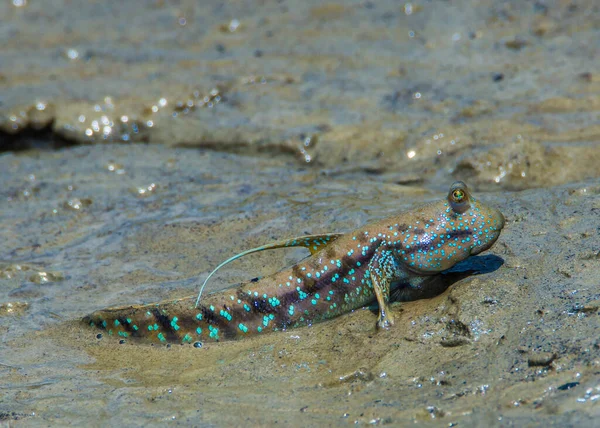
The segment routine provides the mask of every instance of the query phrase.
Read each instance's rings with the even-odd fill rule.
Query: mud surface
[[[467,426],[592,426],[600,416],[600,188],[600,8],[595,1],[501,2],[226,2],[148,2],[135,7],[116,2],[14,2],[0,4],[0,297],[0,422],[11,425],[174,424],[206,426],[259,425],[437,424]],[[383,333],[375,330],[376,315],[368,308],[313,326],[242,341],[216,344],[156,346],[104,336],[77,321],[85,314],[104,307],[193,295],[209,271],[222,260],[242,250],[293,235],[346,231],[426,201],[442,198],[453,179],[466,180],[475,195],[501,209],[508,223],[494,248],[447,274],[449,287],[432,298],[393,304],[396,327]],[[218,274],[208,292],[281,268],[305,256],[303,250],[279,250],[243,258]]]

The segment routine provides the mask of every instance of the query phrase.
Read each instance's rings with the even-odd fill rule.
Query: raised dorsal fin
[[[198,305],[204,288],[210,278],[221,268],[231,262],[249,254],[266,250],[301,246],[306,248],[310,251],[311,255],[319,251],[344,234],[338,233],[329,233],[331,234],[307,235],[278,241],[244,251],[235,255],[221,263],[210,273],[204,281],[200,289],[196,303],[196,308]]]

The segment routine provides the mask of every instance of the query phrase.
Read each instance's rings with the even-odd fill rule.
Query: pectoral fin
[[[221,268],[231,262],[249,254],[266,250],[301,246],[306,248],[310,251],[311,255],[321,250],[344,234],[339,233],[333,233],[329,234],[307,235],[278,241],[244,251],[226,260],[217,266],[207,277],[202,285],[195,305],[198,306],[203,290],[209,279]]]

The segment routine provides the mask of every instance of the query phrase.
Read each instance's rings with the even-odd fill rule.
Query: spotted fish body
[[[346,234],[333,234],[302,237],[250,250],[241,254],[288,246],[306,246],[313,254],[292,267],[257,280],[244,283],[237,288],[207,295],[198,306],[194,297],[143,305],[112,308],[97,311],[84,318],[87,323],[107,330],[109,334],[124,337],[141,337],[160,342],[198,342],[236,339],[262,333],[309,325],[325,320],[364,306],[376,300],[379,306],[378,326],[385,329],[394,323],[388,308],[388,300],[393,287],[400,285],[418,288],[425,283],[425,279],[450,268],[460,261],[490,248],[498,237],[504,225],[504,217],[498,210],[474,200],[463,182],[456,182],[451,187],[447,198],[366,226]]]

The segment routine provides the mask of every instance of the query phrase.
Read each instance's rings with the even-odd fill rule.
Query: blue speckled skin
[[[447,198],[363,227],[347,234],[337,234],[303,237],[258,249],[300,245],[310,248],[313,254],[292,267],[254,281],[244,283],[237,288],[207,295],[197,307],[194,297],[145,305],[104,309],[85,317],[84,321],[121,337],[142,337],[161,342],[197,342],[236,339],[255,334],[300,327],[325,320],[364,306],[376,300],[379,306],[378,328],[387,328],[394,323],[387,306],[392,285],[403,284],[418,288],[425,278],[450,268],[460,261],[490,248],[498,237],[504,225],[504,217],[497,209],[477,202],[469,193],[464,183],[456,182],[451,187]]]

